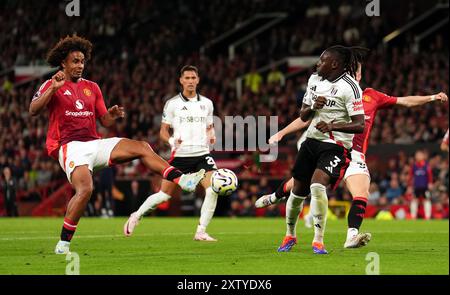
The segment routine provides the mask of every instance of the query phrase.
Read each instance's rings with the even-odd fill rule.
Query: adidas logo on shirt
[[[70,91],[68,90],[67,90],[62,94],[65,95],[72,95]]]
[[[180,110],[187,110],[187,107],[185,106]]]

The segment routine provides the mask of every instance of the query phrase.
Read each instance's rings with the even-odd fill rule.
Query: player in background
[[[124,138],[115,138],[100,139],[96,129],[97,118],[103,126],[108,127],[112,126],[116,119],[123,118],[125,114],[123,108],[115,105],[107,109],[99,86],[94,82],[82,78],[85,63],[90,59],[92,47],[91,42],[81,37],[73,35],[60,40],[48,53],[47,60],[50,65],[60,69],[51,79],[46,81],[35,94],[30,104],[29,111],[32,116],[40,114],[44,109],[48,110],[49,124],[46,142],[48,154],[59,162],[74,190],[75,194],[68,203],[60,238],[55,249],[56,254],[69,254],[69,246],[79,221],[85,210],[94,189],[92,175],[94,171],[110,165],[127,162],[136,159],[140,159],[148,169],[160,174],[167,180],[177,184],[184,190],[193,191],[198,183],[204,176],[205,170],[187,176],[155,154],[148,143]]]
[[[317,64],[317,73],[312,74],[308,82],[307,91],[304,97],[300,115],[301,120],[305,122],[312,119],[307,131],[306,140],[301,144],[292,173],[294,181],[286,207],[286,219],[287,229],[286,236],[278,250],[280,252],[289,251],[296,242],[296,227],[298,216],[302,209],[304,200],[311,192],[311,202],[316,203],[312,208],[316,230],[312,244],[313,252],[317,254],[327,254],[323,241],[326,223],[326,215],[328,208],[327,186],[331,184],[334,190],[341,179],[350,160],[348,158],[354,134],[364,132],[364,114],[362,102],[362,91],[354,79],[357,68],[357,62],[366,53],[367,49],[355,47],[332,46],[323,52]]]
[[[431,219],[432,209],[430,190],[432,189],[433,181],[433,177],[431,169],[428,163],[426,153],[422,150],[417,150],[415,154],[415,161],[410,169],[409,178],[409,185],[413,188],[414,196],[410,203],[410,212],[413,219],[417,218],[418,205],[419,205],[418,199],[422,199],[424,208],[425,218],[427,220]]]
[[[370,179],[370,175],[365,162],[365,157],[372,127],[378,110],[392,107],[398,105],[410,108],[422,105],[430,102],[437,101],[446,102],[448,99],[447,95],[441,92],[437,94],[424,96],[414,96],[396,97],[390,96],[370,88],[366,88],[363,93],[363,102],[365,115],[366,125],[363,133],[354,136],[353,143],[352,159],[344,177],[345,183],[353,199],[350,211],[348,215],[348,228],[347,237],[344,248],[355,248],[363,246],[370,240],[371,234],[359,233],[359,229],[362,223],[369,193]],[[270,205],[279,203],[281,199],[288,196],[293,184],[293,178],[284,181],[276,191],[270,195],[265,195],[258,199],[255,204],[259,209]],[[287,127],[271,137],[268,143],[273,144],[279,142],[286,135],[303,129],[306,123],[301,120],[301,118],[297,118]],[[360,63],[356,75],[356,79],[359,83],[362,76]],[[311,223],[310,219],[312,215],[308,214],[305,218],[306,223]]]
[[[449,150],[449,129],[448,129],[441,143],[440,147],[442,151],[444,151],[448,152]]]
[[[218,168],[210,154],[209,145],[214,145],[216,139],[213,124],[213,104],[211,100],[197,93],[197,86],[200,80],[197,67],[187,65],[181,69],[179,81],[182,87],[182,92],[167,101],[164,108],[160,134],[162,141],[169,144],[172,149],[172,156],[169,162],[184,173],[195,171],[201,168],[207,170],[206,177],[200,182],[205,190],[205,198],[201,209],[199,223],[194,237],[195,241],[208,241],[213,242],[217,240],[206,233],[206,229],[214,214],[217,203],[218,195],[211,189],[211,174]],[[157,206],[175,196],[179,196],[181,192],[176,185],[163,179],[160,191],[148,197],[138,210],[132,214],[124,226],[124,232],[125,236],[131,236],[140,219],[145,215],[157,208]],[[171,137],[170,128],[173,132]]]

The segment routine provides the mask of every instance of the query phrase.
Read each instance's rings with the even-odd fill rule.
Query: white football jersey
[[[307,131],[307,137],[326,142],[342,145],[349,150],[352,146],[353,134],[334,131],[327,133],[323,133],[314,127],[321,121],[328,123],[332,122],[337,123],[347,123],[351,122],[351,116],[358,115],[364,115],[364,111],[362,99],[362,91],[356,80],[346,73],[345,73],[335,80],[331,82],[323,78],[316,74],[311,75],[308,82],[307,91],[303,99],[303,104],[312,106],[318,96],[324,96],[327,100],[325,105],[321,110],[316,110],[312,121]]]
[[[209,144],[207,136],[207,128],[213,124],[213,104],[211,100],[198,94],[195,98],[188,99],[180,93],[166,102],[163,113],[162,122],[170,125],[173,130],[173,138],[182,140],[181,145],[177,148],[171,147],[175,157],[192,157],[204,155],[209,153]]]
[[[306,139],[307,137],[307,130],[306,130],[304,131],[303,131],[297,142],[297,150],[300,150],[301,146]]]

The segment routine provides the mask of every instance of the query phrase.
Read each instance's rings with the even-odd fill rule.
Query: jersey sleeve
[[[213,115],[214,111],[214,107],[212,101],[210,101],[208,102],[208,106],[207,123],[208,128],[209,126],[213,125],[214,121]]]
[[[351,85],[349,84],[345,91],[345,102],[347,111],[350,117],[352,116],[359,115],[364,115],[364,110],[362,98],[362,91],[360,87],[357,83],[351,83]]]
[[[99,84],[94,83],[93,86],[94,93],[96,97],[95,102],[95,106],[96,118],[99,118],[103,116],[108,112],[106,107],[104,99],[101,91],[98,85]]]
[[[39,97],[50,87],[52,83],[50,78],[49,80],[45,81],[40,87],[37,92],[36,92],[32,98],[32,102],[33,101]]]
[[[305,105],[311,106],[312,104],[312,91],[311,91],[313,75],[311,75],[308,81],[307,87],[302,102],[302,108],[304,104]]]
[[[174,117],[173,108],[173,102],[172,104],[170,100],[168,101],[167,101],[164,107],[162,117],[162,123],[168,124],[172,126],[173,124]]]
[[[397,102],[397,97],[387,95],[387,94],[371,89],[370,93],[371,97],[372,95],[375,99],[376,97],[378,109],[388,108],[391,106],[395,105]]]
[[[449,129],[448,129],[444,136],[442,141],[443,143],[448,145],[449,143]]]

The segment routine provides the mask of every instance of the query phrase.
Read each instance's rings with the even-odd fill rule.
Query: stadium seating
[[[393,95],[427,94],[442,91],[448,93],[448,41],[441,34],[418,53],[407,42],[384,47],[381,38],[414,17],[414,10],[409,10],[408,1],[402,1],[408,14],[383,14],[379,20],[372,19],[348,9],[359,1],[351,1],[340,4],[318,1],[316,6],[293,5],[292,1],[229,1],[222,3],[215,1],[202,1],[193,5],[186,3],[177,9],[168,1],[137,1],[132,9],[118,1],[96,1],[82,12],[88,15],[103,10],[102,18],[70,19],[62,16],[64,7],[56,0],[52,3],[59,9],[47,10],[48,3],[24,1],[5,2],[0,4],[1,33],[0,73],[0,167],[12,166],[21,194],[65,178],[57,162],[46,157],[45,144],[46,119],[42,117],[30,117],[27,112],[31,98],[45,77],[24,83],[14,83],[14,65],[43,65],[46,51],[61,37],[76,31],[92,40],[95,46],[92,60],[87,66],[86,77],[100,84],[108,105],[119,104],[126,107],[127,117],[110,130],[100,130],[105,136],[116,135],[147,141],[162,155],[169,156],[169,150],[158,141],[161,114],[164,101],[177,93],[177,77],[180,66],[188,63],[198,65],[201,77],[200,93],[213,99],[216,113],[220,117],[228,115],[278,115],[280,128],[285,126],[298,115],[297,100],[303,96],[308,76],[312,69],[293,76],[283,84],[267,82],[267,73],[262,73],[263,81],[257,92],[245,86],[240,100],[236,94],[235,80],[248,73],[253,64],[259,68],[286,56],[319,55],[324,48],[336,43],[365,45],[373,50],[364,67],[363,84]],[[372,134],[370,144],[406,144],[433,143],[437,146],[448,127],[448,105],[431,104],[420,108],[379,111]],[[238,48],[234,60],[229,60],[221,51],[202,56],[200,49],[207,41],[228,31],[255,14],[274,10],[290,12],[287,20]],[[274,181],[269,188],[273,190],[280,179],[288,175],[291,162],[282,160],[274,167],[258,171],[236,168],[242,178],[248,177],[250,182],[261,175],[272,177]],[[446,166],[435,164],[439,182],[447,190],[442,195],[437,188],[435,203],[448,208],[448,182],[444,178],[448,173],[448,158]],[[132,163],[115,169],[118,178],[136,175],[150,176],[141,166]],[[384,167],[373,167],[373,179],[380,188],[380,199],[385,193],[383,185],[391,178]],[[295,153],[295,138],[290,136],[283,144],[292,147],[285,152],[292,157]],[[243,154],[234,154],[231,160],[237,168]],[[410,163],[399,154],[397,167]],[[345,200],[345,192],[341,190],[336,198]],[[243,203],[242,212],[254,213]],[[238,200],[240,196],[232,196],[229,206]],[[407,184],[402,183],[402,191],[406,192]],[[202,17],[184,17],[188,15],[202,15]],[[15,22],[17,16],[26,21]],[[430,149],[430,158],[436,157]],[[252,199],[250,192],[244,198]]]

